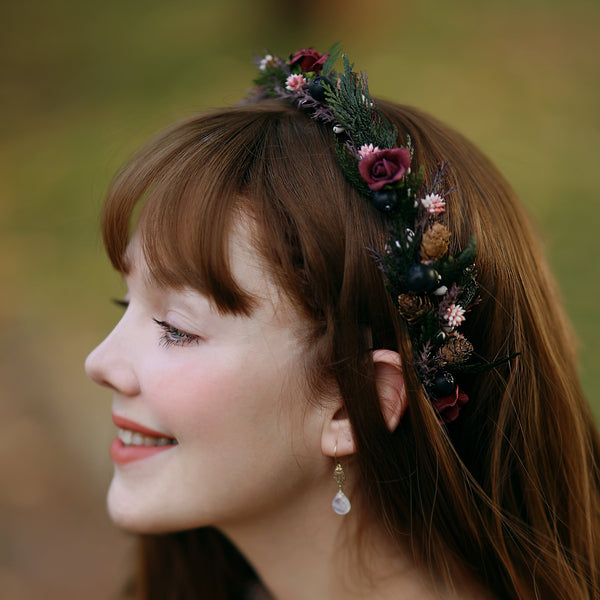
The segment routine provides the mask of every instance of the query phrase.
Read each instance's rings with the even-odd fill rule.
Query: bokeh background
[[[134,560],[133,540],[116,530],[105,517],[104,496],[111,471],[107,449],[114,430],[110,420],[110,394],[90,384],[81,368],[86,353],[109,331],[119,314],[108,300],[123,293],[104,256],[98,234],[98,215],[104,193],[114,172],[136,148],[167,123],[204,108],[234,103],[243,96],[255,71],[250,59],[267,47],[282,55],[309,44],[323,50],[339,40],[358,67],[368,72],[373,94],[420,106],[456,127],[481,146],[518,190],[541,232],[580,341],[581,375],[595,413],[600,417],[600,393],[597,382],[600,359],[598,192],[600,129],[600,3],[581,0],[320,0],[169,0],[105,0],[96,3],[83,0],[1,0],[0,5],[0,449],[0,598],[17,599],[114,598]]]

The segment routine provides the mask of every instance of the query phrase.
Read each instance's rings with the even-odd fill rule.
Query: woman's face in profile
[[[108,495],[108,508],[113,521],[127,529],[146,533],[172,531],[207,525],[223,526],[247,518],[257,519],[263,511],[271,512],[297,498],[321,470],[329,478],[329,462],[320,452],[320,409],[308,400],[302,343],[298,334],[302,322],[264,272],[245,230],[236,233],[231,253],[231,270],[238,283],[258,300],[251,317],[219,313],[209,299],[196,291],[159,288],[151,279],[136,236],[127,250],[132,269],[126,277],[128,307],[117,326],[86,360],[86,372],[95,382],[108,387],[113,391],[112,418],[121,429],[110,450],[116,467]]]

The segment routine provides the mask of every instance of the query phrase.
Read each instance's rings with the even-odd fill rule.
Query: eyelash
[[[129,305],[129,301],[121,299],[115,298],[111,298],[111,302],[117,306],[122,308],[127,309]]]
[[[199,343],[200,337],[196,335],[185,332],[173,326],[168,323],[154,318],[153,320],[163,331],[160,341],[161,346],[165,347],[174,346],[184,346]]]
[[[201,338],[196,335],[188,333],[177,328],[164,321],[153,318],[153,320],[162,330],[162,334],[160,340],[160,345],[164,347],[177,346],[183,346],[200,343],[199,342]],[[127,309],[129,305],[128,300],[112,299],[113,303],[120,307]]]

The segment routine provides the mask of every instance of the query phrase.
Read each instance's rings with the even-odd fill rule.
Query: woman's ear
[[[347,456],[355,453],[356,448],[351,424],[342,400],[341,396],[330,406],[322,432],[321,439],[321,445],[322,453],[326,456],[335,457]]]
[[[401,361],[399,354],[395,351],[382,349],[373,351],[373,360],[374,364],[376,385],[380,403],[380,407],[388,429],[390,432],[395,430],[399,423],[407,407],[407,399]]]
[[[375,350],[372,355],[375,373],[375,380],[382,413],[389,431],[394,431],[398,425],[407,407],[407,400],[399,353],[389,350]],[[351,424],[340,396],[331,402],[322,432],[321,441],[322,453],[327,456],[347,456],[355,453],[356,449]]]

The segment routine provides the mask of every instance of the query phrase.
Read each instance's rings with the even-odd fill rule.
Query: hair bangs
[[[252,310],[253,298],[234,280],[229,263],[229,237],[236,219],[242,212],[250,212],[247,184],[257,153],[254,146],[261,141],[261,123],[248,119],[242,127],[237,118],[235,124],[225,111],[193,117],[167,131],[138,154],[117,177],[111,186],[104,208],[102,228],[104,243],[113,266],[123,273],[129,272],[126,250],[134,231],[139,235],[144,255],[152,277],[158,285],[175,288],[190,287],[205,294],[214,301],[218,309],[227,312],[248,314]]]
[[[270,275],[297,308],[314,321],[323,321],[323,307],[335,303],[345,278],[344,269],[332,269],[332,265],[344,265],[344,254],[354,246],[348,243],[348,236],[362,238],[361,248],[376,244],[375,239],[381,235],[373,221],[372,209],[363,202],[338,169],[329,130],[308,119],[301,112],[276,102],[212,112],[193,117],[165,132],[138,154],[114,180],[105,203],[103,222],[103,237],[110,259],[117,270],[127,273],[126,249],[134,230],[138,234],[152,276],[159,285],[177,288],[188,287],[201,291],[214,301],[220,311],[247,314],[251,311],[254,299],[235,282],[229,263],[229,241],[236,222],[241,216],[253,219],[255,246]],[[315,205],[314,198],[319,196],[327,200]]]

